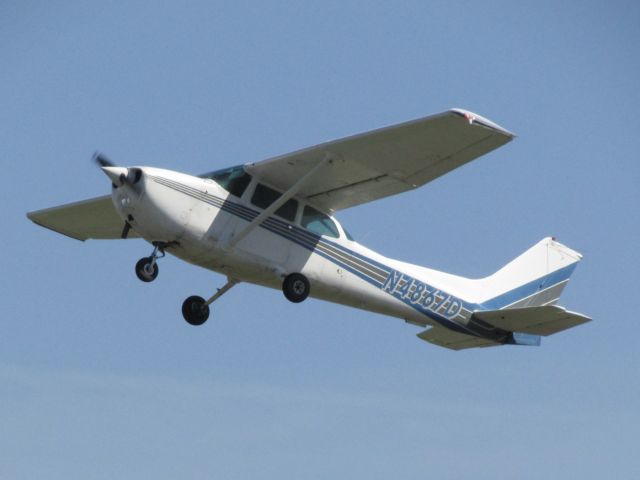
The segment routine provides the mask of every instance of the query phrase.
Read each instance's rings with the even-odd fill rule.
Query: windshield
[[[207,174],[201,175],[202,178],[207,178],[213,180],[226,190],[237,197],[241,197],[251,180],[251,176],[245,172],[243,166],[235,166],[233,167],[212,172]]]

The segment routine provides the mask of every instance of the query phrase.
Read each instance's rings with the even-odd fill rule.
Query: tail
[[[478,325],[484,328],[488,326],[512,333],[500,342],[522,345],[540,345],[540,337],[554,334],[590,321],[590,317],[564,309],[555,305],[575,268],[582,257],[579,253],[557,242],[552,238],[545,238],[494,274],[482,280],[497,295],[482,304],[482,310],[474,312],[469,322],[470,325]]]
[[[590,321],[589,317],[555,305],[582,255],[548,237],[538,243],[491,276],[478,280],[472,280],[448,276],[449,281],[456,284],[473,295],[474,310],[466,325],[469,333],[454,332],[446,328],[434,327],[418,334],[419,338],[438,345],[457,350],[466,348],[490,346],[502,344],[539,345],[543,336],[547,336]]]
[[[487,299],[482,302],[483,309],[492,309],[521,308],[537,306],[555,305],[582,255],[548,236],[492,275],[481,280]]]

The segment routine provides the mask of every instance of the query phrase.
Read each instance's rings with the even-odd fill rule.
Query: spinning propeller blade
[[[100,152],[96,151],[92,157],[93,161],[101,167],[112,167],[116,166],[116,165]]]
[[[124,185],[127,181],[128,169],[126,168],[116,166],[116,164],[111,161],[103,154],[97,151],[93,155],[92,159],[112,181],[114,186],[115,187]]]

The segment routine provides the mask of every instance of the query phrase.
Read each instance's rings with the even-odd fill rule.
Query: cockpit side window
[[[309,206],[305,206],[302,217],[301,224],[305,228],[317,234],[328,236],[335,238],[339,238],[339,232],[333,220],[328,216]]]
[[[281,196],[281,193],[262,184],[258,183],[255,188],[254,192],[251,199],[251,203],[263,209],[267,208]],[[275,212],[274,214],[292,222],[295,220],[298,204],[297,200],[293,199],[289,199],[279,208]]]
[[[245,172],[243,166],[237,166],[213,172],[208,174],[202,175],[203,178],[208,178],[213,180],[226,190],[237,197],[241,197],[251,180],[251,176]]]

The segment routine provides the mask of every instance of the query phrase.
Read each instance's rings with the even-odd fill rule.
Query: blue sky
[[[0,161],[3,168],[2,215],[5,225],[0,266],[3,309],[0,346],[0,478],[293,478],[534,478],[563,476],[637,478],[636,441],[640,434],[637,329],[633,301],[637,297],[639,168],[640,9],[636,2],[178,2],[67,2],[11,2],[0,6]],[[181,300],[192,294],[208,295],[224,282],[222,277],[166,257],[157,282],[142,285],[132,272],[136,260],[151,251],[142,241],[80,243],[34,226],[24,212],[109,192],[108,182],[89,160],[98,149],[120,164],[153,165],[195,173],[265,158],[343,136],[453,108],[474,110],[519,134],[509,145],[416,191],[342,212],[338,217],[361,242],[385,255],[470,277],[486,276],[545,236],[552,235],[585,255],[563,296],[561,304],[595,318],[592,323],[544,340],[541,348],[501,348],[452,352],[418,341],[415,328],[396,320],[314,300],[290,305],[279,292],[241,284],[215,304],[210,321],[203,328],[189,328],[180,317]]]

